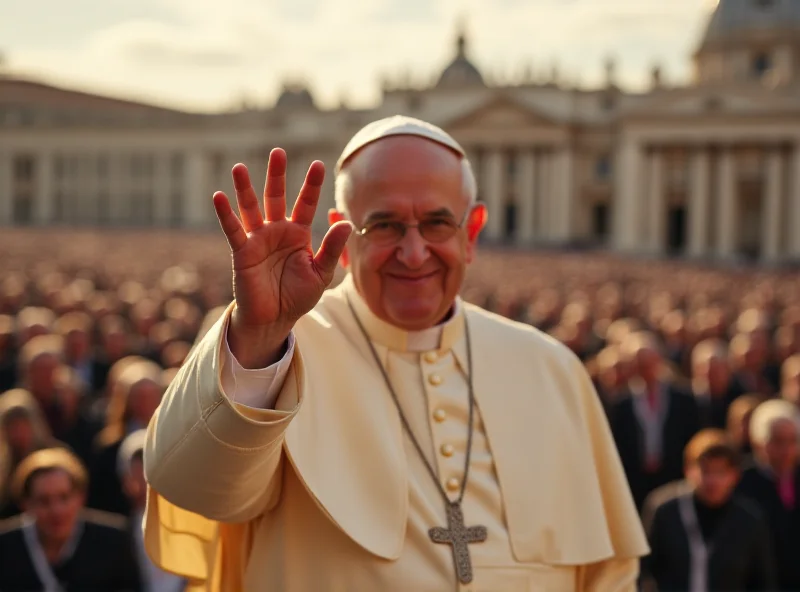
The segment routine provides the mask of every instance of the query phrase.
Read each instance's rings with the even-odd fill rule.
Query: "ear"
[[[475,255],[477,240],[481,232],[485,226],[488,219],[488,211],[484,204],[479,202],[475,205],[470,213],[466,222],[467,246],[467,263],[471,263]]]
[[[346,219],[345,215],[337,210],[331,207],[328,212],[329,227],[338,222]],[[348,248],[346,245],[340,258],[340,265],[345,269],[347,269],[349,265],[349,257]]]

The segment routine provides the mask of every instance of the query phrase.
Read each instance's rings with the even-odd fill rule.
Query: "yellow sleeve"
[[[579,592],[636,592],[639,573],[639,558],[629,558],[627,559],[613,559],[581,567],[579,571]]]
[[[303,378],[302,356],[297,348],[274,410],[255,409],[235,404],[224,395],[220,380],[223,360],[220,351],[232,309],[232,305],[195,348],[168,389],[160,406],[148,428],[144,454],[145,473],[150,488],[173,505],[211,520],[223,522],[244,522],[257,517],[278,500],[285,431],[300,407]]]

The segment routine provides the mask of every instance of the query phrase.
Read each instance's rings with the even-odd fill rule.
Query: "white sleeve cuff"
[[[249,407],[259,409],[273,409],[283,385],[292,360],[295,347],[295,336],[291,332],[286,343],[286,352],[279,361],[265,368],[259,369],[246,369],[242,367],[231,352],[226,331],[224,337],[222,357],[222,382],[223,394],[233,402]]]

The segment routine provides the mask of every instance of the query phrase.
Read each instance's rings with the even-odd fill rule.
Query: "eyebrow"
[[[397,220],[397,215],[391,212],[383,212],[379,211],[371,214],[367,217],[364,223],[368,224],[381,221],[392,220]],[[449,209],[445,207],[430,212],[426,212],[423,216],[425,218],[431,218],[444,217],[455,218],[454,214]]]

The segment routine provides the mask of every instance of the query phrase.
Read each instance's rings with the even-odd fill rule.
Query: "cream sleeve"
[[[174,505],[213,520],[228,522],[249,521],[275,504],[278,498],[285,431],[301,405],[304,369],[300,351],[291,343],[284,359],[271,369],[258,370],[240,386],[239,377],[226,355],[225,337],[232,305],[200,342],[172,382],[148,428],[144,454],[145,474],[151,488]],[[222,381],[227,371],[237,382],[232,391],[233,398],[226,396]],[[263,408],[273,393],[276,397],[270,408]],[[256,392],[262,396],[260,409],[254,396]],[[272,379],[264,378],[274,369]],[[262,384],[261,388],[251,388],[255,384]],[[285,379],[278,380],[282,371]]]

